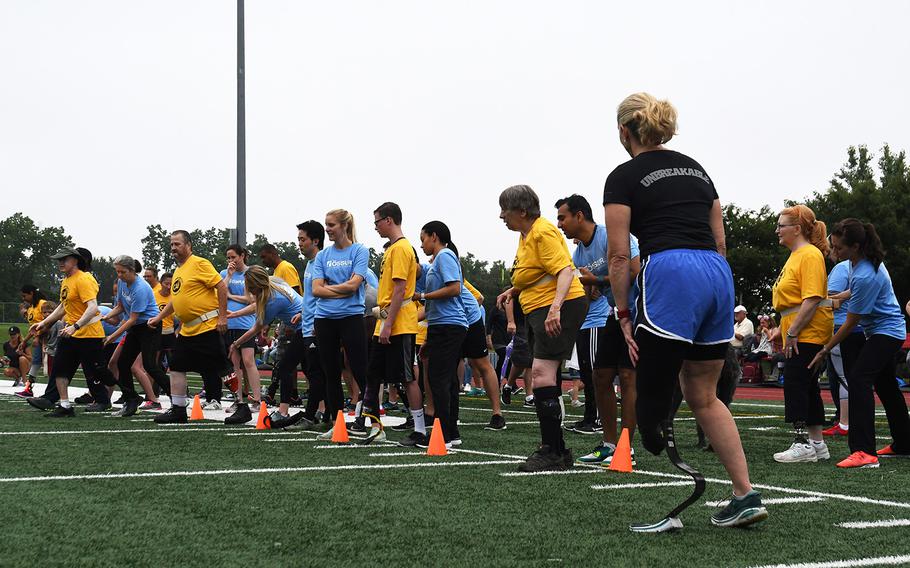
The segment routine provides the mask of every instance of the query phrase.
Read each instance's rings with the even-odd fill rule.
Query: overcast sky
[[[435,218],[447,222],[462,253],[512,261],[517,237],[499,222],[498,193],[510,184],[527,183],[537,190],[548,218],[556,198],[575,192],[588,196],[600,221],[603,180],[626,156],[616,137],[615,108],[627,94],[644,90],[676,104],[681,130],[669,146],[699,160],[713,179],[723,201],[751,208],[801,198],[826,187],[852,144],[908,149],[910,77],[908,73],[910,2],[547,2],[511,1],[441,2],[248,0],[246,7],[246,59],[248,230],[276,240],[296,240],[295,224],[337,207],[350,209],[357,219],[360,240],[373,247],[381,244],[372,227],[372,209],[387,199],[403,206],[405,235],[415,240],[422,224]],[[160,223],[168,229],[235,226],[236,11],[234,1],[84,1],[0,0],[0,189],[0,218],[21,210],[42,225],[63,225],[76,241],[98,255],[139,254],[146,224]]]

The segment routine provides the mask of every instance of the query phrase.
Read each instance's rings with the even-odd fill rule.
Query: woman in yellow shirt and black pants
[[[823,439],[822,431],[825,415],[816,372],[809,369],[809,364],[831,337],[833,332],[833,313],[827,295],[827,274],[824,260],[829,248],[825,224],[817,220],[813,211],[805,205],[797,205],[781,211],[776,230],[780,244],[792,251],[772,289],[772,304],[781,315],[780,331],[784,339],[784,354],[786,358],[784,377],[785,422],[794,424],[795,440],[787,450],[774,454],[774,459],[781,463],[813,462],[829,459],[830,453]]]

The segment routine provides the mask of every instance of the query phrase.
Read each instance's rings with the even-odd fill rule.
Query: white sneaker
[[[818,458],[815,450],[812,445],[798,442],[794,442],[788,450],[774,454],[773,459],[780,463],[816,462]]]
[[[379,428],[371,428],[370,436],[372,437],[375,433],[376,437],[372,439],[375,442],[383,442],[387,441],[387,438],[384,429],[380,431]]]
[[[823,440],[821,443],[817,443],[814,441],[810,441],[816,454],[817,460],[825,460],[830,459],[830,453],[826,444]]]
[[[330,428],[329,430],[323,433],[318,435],[317,438],[319,440],[325,440],[330,441],[332,440],[333,432],[333,428]]]
[[[202,404],[202,410],[222,410],[222,407],[219,401],[215,400],[211,400]]]
[[[570,404],[573,408],[577,408],[582,407],[586,404],[585,403],[581,401],[576,399],[571,401]]]

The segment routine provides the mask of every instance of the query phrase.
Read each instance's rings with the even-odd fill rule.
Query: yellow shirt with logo
[[[827,276],[824,256],[818,248],[812,245],[805,245],[791,253],[772,289],[772,304],[779,313],[791,308],[798,308],[806,298],[827,298]],[[809,323],[805,325],[798,335],[798,341],[808,343],[823,345],[833,336],[833,313],[831,307],[818,307]],[[797,314],[793,313],[782,317],[780,324],[782,337],[784,338]]]
[[[414,249],[407,239],[400,238],[388,247],[384,253],[379,278],[379,285],[377,291],[377,303],[380,309],[388,309],[391,303],[392,294],[394,289],[394,280],[403,280],[405,284],[403,301],[413,297],[416,289],[416,282],[418,265]],[[402,305],[397,315],[391,331],[392,336],[404,334],[418,334],[417,318],[418,306],[413,301]],[[378,336],[380,332],[383,319],[378,319],[373,335]]]
[[[463,282],[468,291],[472,294],[479,305],[482,305],[481,299],[483,295],[466,279],[464,279]]]
[[[291,287],[297,287],[302,290],[298,271],[296,269],[291,263],[283,259],[276,267],[273,272],[274,276],[282,279]]]
[[[174,271],[173,275],[171,299],[176,317],[183,323],[180,332],[180,336],[195,336],[216,329],[217,318],[212,318],[191,326],[187,325],[203,314],[218,309],[218,299],[216,287],[222,280],[220,275],[209,261],[192,254],[185,262]]]
[[[537,309],[551,305],[555,299],[557,282],[555,277],[561,270],[567,267],[575,269],[564,237],[554,224],[542,217],[537,218],[526,236],[520,236],[518,248],[512,270],[512,285],[520,291],[519,299],[524,313],[528,314]],[[570,287],[563,301],[575,299],[584,295],[584,290],[577,276],[573,276]]]
[[[161,285],[159,284],[153,291],[156,303],[161,313],[174,296],[172,295],[165,296],[161,294]],[[162,331],[173,329],[174,325],[174,318],[173,313],[162,320],[161,325]]]
[[[46,301],[42,299],[37,302],[39,303],[35,306],[29,306],[26,313],[26,317],[28,325],[30,326],[43,320],[43,307]]]
[[[93,300],[97,301],[99,286],[93,275],[77,269],[74,274],[65,278],[61,284],[60,301],[64,308],[64,319],[67,325],[72,325],[82,318],[87,308],[86,304]],[[105,336],[102,325],[99,321],[86,325],[75,332],[73,338],[104,338]]]

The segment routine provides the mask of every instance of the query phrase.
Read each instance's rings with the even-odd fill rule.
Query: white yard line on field
[[[864,522],[848,522],[836,523],[835,526],[843,528],[854,529],[877,528],[882,528],[906,526],[910,526],[910,519],[888,519],[886,520]]]
[[[784,564],[757,566],[751,568],[847,568],[873,566],[898,565],[910,563],[910,555],[902,555],[900,556],[889,556],[870,558],[862,558],[846,560]]]
[[[606,484],[592,485],[590,489],[598,490],[625,489],[652,488],[671,486],[683,486],[692,485],[691,482],[685,481],[673,481],[669,482],[634,483],[614,484]]]

